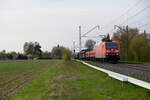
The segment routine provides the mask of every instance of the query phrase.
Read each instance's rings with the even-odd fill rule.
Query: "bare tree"
[[[96,43],[94,40],[89,39],[89,40],[86,41],[85,46],[87,49],[93,49]]]
[[[62,46],[56,45],[58,46],[53,47],[52,52],[51,51],[53,58],[62,59],[63,57],[63,55],[65,51],[67,48],[66,48]]]
[[[31,55],[32,57],[35,56],[35,57],[40,56],[42,52],[40,44],[37,42],[26,42],[24,45],[24,51],[25,55]]]

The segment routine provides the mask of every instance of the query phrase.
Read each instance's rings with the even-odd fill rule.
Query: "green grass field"
[[[0,62],[0,99],[8,99],[19,91],[26,86],[33,80],[37,78],[41,74],[44,72],[56,62],[54,61],[44,61],[36,62],[31,61],[27,62]]]
[[[4,80],[10,78],[8,77],[13,77],[17,75],[28,71],[33,70],[46,65],[50,62],[46,61],[48,62],[42,61],[44,62],[1,62],[0,65],[0,80],[1,82],[4,81]]]
[[[70,62],[56,61],[58,62],[53,62],[46,72],[42,74],[27,87],[22,91],[14,96],[11,100],[150,100],[150,91],[145,89],[128,83],[123,87],[122,86],[120,81],[114,80],[115,79],[111,80],[110,79],[107,75],[103,73],[88,67],[87,66],[80,63],[74,61]]]

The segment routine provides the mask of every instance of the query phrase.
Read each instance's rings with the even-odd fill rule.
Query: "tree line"
[[[119,41],[120,45],[121,53],[121,59],[122,61],[126,61],[129,60],[127,61],[142,62],[149,62],[150,60],[150,35],[145,32],[147,31],[141,32],[136,28],[129,28],[128,33],[124,31],[122,31],[126,29],[121,30],[117,30],[113,35],[112,40],[117,41]]]
[[[128,34],[125,28],[120,28],[122,29],[119,29],[115,32],[114,32],[111,40],[109,34],[102,39],[102,42],[107,42],[118,41],[120,44],[120,53],[121,61],[139,62],[149,62],[150,60],[150,34],[147,34],[146,31],[142,32],[141,32],[136,28],[129,28],[128,30]],[[88,49],[93,49],[96,42],[94,40],[90,39],[86,41],[85,46]]]
[[[61,46],[58,45],[53,47],[51,52],[49,51],[42,51],[41,47],[42,48],[43,47],[39,44],[41,43],[35,42],[25,42],[23,46],[23,51],[25,52],[21,53],[13,51],[11,52],[6,52],[6,50],[4,50],[0,51],[0,60],[18,60],[33,59],[62,59],[64,55],[64,54],[67,50],[69,52],[70,50],[68,48]]]

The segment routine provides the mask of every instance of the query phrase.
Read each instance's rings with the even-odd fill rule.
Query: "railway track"
[[[125,67],[127,67],[139,70],[144,71],[150,71],[150,66],[147,66],[143,64],[125,64]]]
[[[145,71],[150,71],[150,66],[147,66],[143,64],[120,64],[120,63],[113,65],[115,64],[111,64],[107,63],[112,66],[117,66],[126,67],[138,70]],[[105,66],[107,64],[106,62]]]
[[[119,73],[130,76],[135,77],[141,79],[150,81],[150,65],[140,64],[127,64],[123,63],[113,64],[105,62],[99,62],[85,61],[88,63],[95,65],[99,67],[101,67],[105,69],[113,71]]]

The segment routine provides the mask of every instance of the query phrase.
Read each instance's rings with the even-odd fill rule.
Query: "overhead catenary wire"
[[[143,1],[145,0],[140,0],[138,1],[131,7],[124,13],[120,16],[107,24],[106,27],[110,24],[115,22],[119,20],[119,19],[125,15],[133,9]],[[108,32],[110,33],[115,29],[112,29]]]
[[[125,22],[126,23],[127,20],[129,21],[130,20],[134,18],[149,8],[150,8],[150,5],[147,6],[139,11],[137,13],[130,17],[129,18],[122,23],[121,24],[122,26]]]
[[[147,26],[150,25],[150,21],[149,23],[147,23],[138,27],[138,28],[142,28]]]
[[[94,30],[94,29],[98,28],[99,31],[100,27],[99,25],[98,25],[94,27],[90,30],[82,35],[82,37],[86,36],[88,34]]]
[[[118,21],[118,19],[119,19],[129,12],[135,7],[143,1],[145,0],[140,0],[137,2],[130,8],[124,13],[120,16],[115,19],[107,24],[106,26],[108,26],[108,24]]]
[[[145,20],[149,18],[150,18],[150,16],[148,16],[146,17],[141,19],[133,22],[133,23],[128,24],[128,25],[132,25]]]

